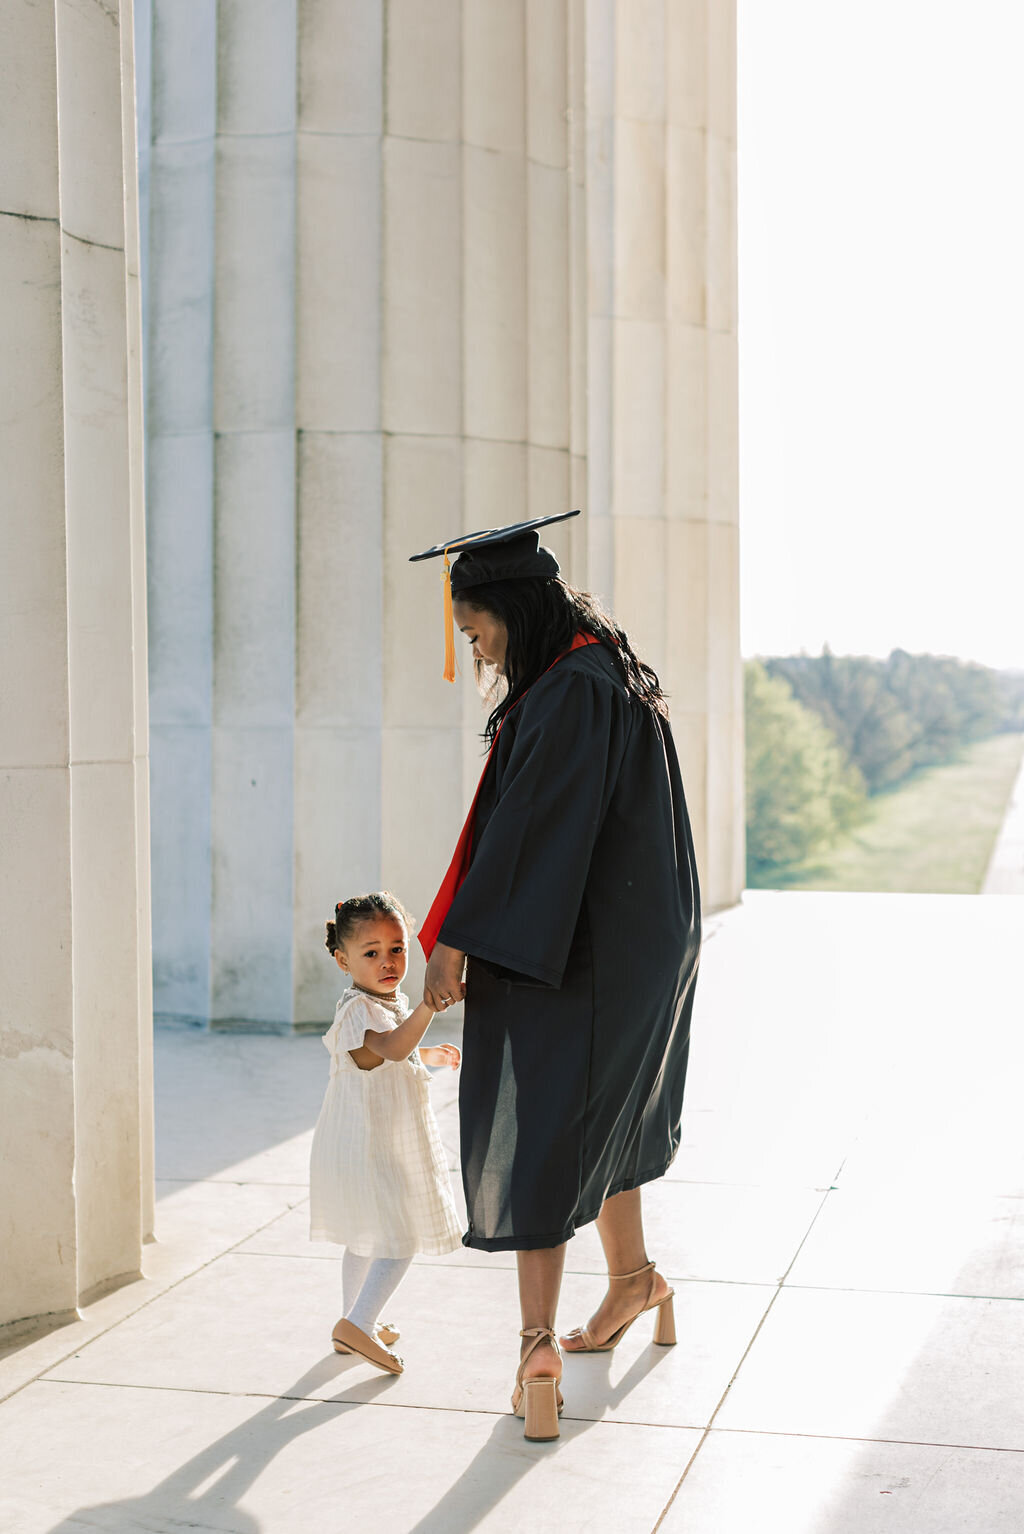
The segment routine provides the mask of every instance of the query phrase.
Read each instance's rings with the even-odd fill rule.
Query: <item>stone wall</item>
[[[4,1170],[0,1206],[0,1325],[68,1317],[83,1300],[139,1274],[142,1234],[152,1226],[152,1118],[146,723],[146,643],[138,261],[131,8],[55,0],[6,5],[0,25],[0,133],[5,149],[0,177],[0,302],[4,347],[0,377],[0,446],[4,475],[0,577],[0,1018],[0,1157]]]
[[[672,703],[708,903],[729,904],[742,888],[742,783],[736,518],[734,0],[505,0],[146,0],[149,154],[148,400],[155,980],[161,1014],[254,1027],[324,1022],[333,1010],[336,978],[322,951],[323,922],[341,896],[387,883],[422,915],[443,871],[479,770],[480,707],[468,675],[453,689],[441,683],[440,595],[435,572],[407,565],[407,555],[451,533],[581,506],[586,514],[551,537],[571,579],[604,595],[665,679]]]

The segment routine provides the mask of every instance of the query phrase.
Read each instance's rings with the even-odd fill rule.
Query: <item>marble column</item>
[[[153,679],[157,986],[160,1012],[247,1026],[312,1026],[330,1017],[337,978],[322,954],[323,922],[340,896],[387,883],[421,916],[443,869],[480,767],[481,710],[468,672],[454,689],[442,684],[439,572],[407,565],[409,553],[450,533],[581,506],[587,517],[549,535],[571,579],[607,598],[664,675],[672,700],[710,903],[734,899],[742,879],[736,599],[734,234],[731,0],[352,0],[147,0],[153,11],[152,281],[149,313]]]
[[[152,1193],[148,978],[148,825],[146,815],[146,671],[137,208],[135,189],[133,60],[130,6],[84,8],[58,0],[55,4],[9,7],[0,26],[6,158],[0,184],[0,292],[7,343],[0,375],[0,437],[10,495],[2,520],[7,551],[0,567],[0,622],[5,660],[0,688],[3,752],[0,813],[3,859],[0,1041],[4,1259],[0,1273],[0,1326],[55,1324],[73,1315],[77,1305],[137,1275]]]
[[[714,909],[736,900],[744,884],[742,690],[739,645],[736,308],[735,91],[735,0],[587,0],[587,250],[589,274],[588,372],[589,576],[658,671],[668,694],[695,833],[705,904]]]
[[[140,77],[140,123],[151,123],[151,142],[142,148],[140,162],[148,163],[149,219],[143,242],[149,257],[146,275],[147,517],[148,522],[154,985],[157,1011],[180,1019],[206,1022],[210,1014],[210,929],[212,894],[211,783],[213,708],[213,338],[216,93],[216,0],[147,0],[149,55]]]
[[[294,901],[286,931],[293,948],[294,998],[284,1016],[302,1022],[330,1019],[338,976],[323,949],[324,924],[339,898],[380,885],[382,567],[382,493],[380,244],[381,234],[383,7],[376,3],[337,7],[318,0],[300,0],[298,20],[296,355],[296,612],[293,831],[295,847]]]
[[[295,301],[296,0],[218,0],[213,396],[214,450],[214,564],[212,809],[211,1018],[223,1022],[274,1023],[292,1016],[293,803],[295,631]]]

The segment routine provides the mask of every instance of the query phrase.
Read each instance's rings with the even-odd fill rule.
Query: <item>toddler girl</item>
[[[399,1335],[392,1327],[377,1327],[378,1317],[418,1253],[445,1254],[461,1246],[461,1230],[436,1121],[428,1099],[430,1076],[425,1066],[460,1065],[460,1051],[452,1044],[417,1048],[434,1014],[424,1003],[412,1010],[398,987],[407,970],[410,919],[398,899],[386,891],[345,900],[336,907],[335,920],[327,923],[326,946],[350,981],[323,1042],[331,1054],[330,1078],[312,1142],[310,1178],[311,1238],[345,1245],[342,1269],[344,1315],[331,1334],[336,1351],[352,1352],[397,1375],[404,1365],[389,1348]]]

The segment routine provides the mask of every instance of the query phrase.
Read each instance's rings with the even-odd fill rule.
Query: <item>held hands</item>
[[[457,1046],[450,1044],[444,1044],[436,1046],[420,1047],[420,1057],[425,1064],[436,1068],[450,1066],[453,1070],[458,1069],[461,1062],[461,1053]]]
[[[466,955],[458,950],[437,942],[428,963],[425,978],[423,1001],[435,1013],[445,1011],[454,1003],[464,998],[466,989],[463,979]]]

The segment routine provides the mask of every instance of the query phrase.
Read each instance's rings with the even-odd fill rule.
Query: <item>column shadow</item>
[[[262,1534],[260,1521],[237,1504],[269,1462],[304,1432],[323,1424],[323,1407],[344,1404],[349,1411],[371,1404],[394,1384],[395,1376],[385,1376],[364,1387],[373,1399],[360,1402],[345,1401],[341,1390],[334,1396],[311,1399],[309,1394],[361,1363],[359,1359],[332,1354],[320,1360],[280,1396],[269,1402],[263,1409],[205,1447],[143,1495],[80,1508],[52,1527],[49,1534],[81,1534],[84,1529],[120,1534],[136,1530],[210,1529],[232,1534]]]
[[[572,1370],[567,1368],[562,1380],[567,1405],[561,1421],[562,1437],[550,1443],[531,1443],[524,1439],[522,1420],[509,1415],[498,1418],[489,1439],[436,1505],[409,1530],[407,1534],[468,1534],[532,1471],[565,1448],[566,1441],[578,1438],[605,1419],[571,1416]],[[589,1370],[605,1377],[607,1406],[616,1408],[661,1361],[664,1351],[649,1344],[614,1388],[609,1381],[612,1353],[589,1355],[586,1361]]]

